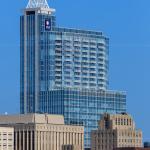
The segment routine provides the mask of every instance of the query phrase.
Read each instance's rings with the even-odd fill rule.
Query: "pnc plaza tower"
[[[65,124],[74,125],[83,125],[85,129],[84,137],[85,149],[89,149],[91,146],[91,130],[95,130],[99,127],[97,123],[103,113],[107,112],[112,114],[117,113],[126,112],[126,93],[121,91],[112,91],[108,90],[108,69],[109,59],[108,61],[109,53],[109,39],[101,32],[86,30],[76,29],[57,27],[56,22],[55,9],[50,8],[46,0],[29,0],[27,7],[23,10],[23,14],[20,18],[20,114],[38,113],[59,114],[64,116],[65,120]]]

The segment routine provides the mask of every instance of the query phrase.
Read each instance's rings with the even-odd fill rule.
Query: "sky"
[[[150,132],[149,128],[150,124],[150,8],[150,0],[49,0],[49,5],[56,9],[57,23],[58,26],[102,31],[110,39],[109,56],[109,89],[114,90],[127,91],[127,112],[132,115],[136,123],[137,128],[139,128],[143,130],[144,141],[150,141]],[[9,0],[11,1],[1,0],[0,19],[0,114],[4,114],[6,111],[9,114],[14,114],[19,113],[19,95],[20,77],[19,79],[20,71],[20,55],[19,40],[20,40],[19,18],[22,13],[22,9],[27,5],[28,0]]]

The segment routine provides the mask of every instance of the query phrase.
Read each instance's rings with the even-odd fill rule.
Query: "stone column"
[[[19,129],[19,150],[21,150],[21,131]]]
[[[25,133],[24,129],[22,133],[23,133],[23,150],[25,150],[25,139],[24,135],[25,137],[24,131]]]
[[[15,131],[15,150],[18,150],[18,142],[17,131]]]
[[[29,138],[28,134],[29,136],[29,131],[27,129],[27,136],[26,134],[27,138],[27,144],[26,142],[27,147],[27,150],[28,150],[29,146]]]

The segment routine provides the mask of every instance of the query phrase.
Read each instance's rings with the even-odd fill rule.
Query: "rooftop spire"
[[[47,2],[47,0],[29,0],[28,4],[26,8],[49,8],[49,6]]]

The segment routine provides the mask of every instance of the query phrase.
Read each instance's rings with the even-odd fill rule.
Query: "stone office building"
[[[80,126],[76,126],[66,125],[64,123],[64,117],[60,115],[56,115],[38,114],[27,114],[29,115],[25,115],[5,116],[0,116],[0,124],[3,126],[9,126],[14,127],[14,150],[64,150],[68,150],[66,146],[70,145],[72,149],[68,149],[71,150],[83,150],[84,148],[84,127]]]
[[[92,143],[91,141],[92,146],[92,150],[113,150],[114,148],[127,147],[142,147],[142,131],[135,128],[135,124],[131,116],[125,113],[121,113],[123,114],[110,115],[112,114],[104,114],[102,118],[99,122],[99,129],[94,131],[92,131]]]

